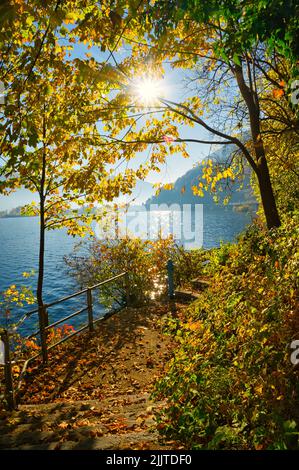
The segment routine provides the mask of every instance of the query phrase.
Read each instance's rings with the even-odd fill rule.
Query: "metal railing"
[[[12,410],[16,407],[16,403],[14,391],[12,372],[12,363],[10,357],[9,337],[7,329],[0,329],[0,338],[3,345],[3,358],[1,353],[0,361],[0,365],[4,365],[4,371],[5,393],[4,397],[6,400],[8,409]]]
[[[27,339],[40,335],[41,343],[41,351],[45,364],[48,360],[48,351],[67,339],[68,338],[75,335],[88,328],[92,332],[94,329],[93,306],[92,291],[115,280],[128,275],[124,272],[113,277],[70,295],[44,305],[32,312],[35,313],[40,312],[40,318],[44,318],[47,316],[47,312],[50,307],[60,304],[85,293],[86,295],[86,306],[79,310],[58,321],[47,326],[40,326],[39,330],[38,330],[28,337]],[[47,331],[61,323],[62,323],[84,312],[84,311],[88,311],[88,324],[79,330],[49,347],[47,344]],[[127,299],[128,301],[128,294],[126,291]]]
[[[13,328],[12,332],[15,332],[25,320],[35,313],[39,313],[40,328],[32,334],[26,337],[25,341],[38,335],[40,336],[41,350],[35,355],[25,361],[21,371],[16,389],[14,389],[12,374],[12,364],[16,361],[11,361],[10,347],[10,343],[9,339],[10,333],[7,329],[0,329],[0,336],[3,346],[3,357],[0,361],[0,365],[4,365],[5,398],[9,409],[14,409],[16,406],[16,398],[20,390],[21,384],[27,368],[28,364],[41,355],[44,363],[48,363],[48,352],[78,334],[87,329],[93,333],[95,323],[105,319],[120,310],[120,308],[108,312],[98,319],[94,319],[92,291],[121,278],[125,278],[126,306],[129,304],[129,281],[127,272],[123,272],[108,279],[74,293],[70,295],[39,307],[25,314]],[[47,313],[49,308],[84,294],[86,294],[86,306],[55,322],[49,325],[44,325],[44,320],[47,316]],[[53,344],[48,345],[47,340],[47,334],[51,329],[64,322],[79,315],[87,310],[87,324],[70,334],[61,339]]]

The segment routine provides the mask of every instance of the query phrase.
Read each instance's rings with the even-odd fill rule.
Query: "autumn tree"
[[[151,156],[153,161],[163,162],[168,151],[174,152],[173,146],[163,138],[170,133],[172,142],[182,144],[189,141],[223,144],[233,144],[250,166],[257,178],[264,212],[268,228],[278,226],[280,222],[268,166],[267,153],[262,136],[262,125],[265,120],[284,121],[286,130],[298,133],[298,123],[296,112],[289,99],[293,63],[275,48],[269,48],[266,42],[270,35],[252,40],[253,30],[249,31],[250,18],[243,30],[234,19],[240,12],[240,2],[234,2],[237,13],[225,16],[214,16],[215,5],[211,9],[203,2],[195,2],[198,7],[196,13],[190,8],[176,8],[181,2],[157,2],[151,6],[146,2],[110,2],[114,19],[113,23],[120,42],[130,44],[131,55],[122,61],[116,59],[113,54],[117,86],[120,92],[113,104],[126,111],[128,121],[121,119],[109,126],[107,139],[127,143],[134,152],[142,150],[149,144],[153,144]],[[162,75],[165,61],[175,68],[187,71],[190,79],[190,98],[182,102],[174,102],[161,98],[150,110],[148,104],[143,115],[150,115],[144,126],[138,125],[143,106],[131,97],[135,78],[142,75],[154,76]],[[180,124],[196,125],[205,130],[210,139],[186,139],[179,131]],[[271,99],[277,104],[275,116],[267,116],[265,103]],[[246,29],[251,39],[240,46],[240,37],[246,36]],[[285,101],[288,110],[286,114],[281,108],[280,100]],[[137,113],[137,120],[127,112]],[[249,3],[245,13],[250,15]],[[123,97],[127,90],[127,102]],[[126,130],[125,137],[119,132]],[[200,17],[200,6],[204,11]],[[295,50],[294,41],[291,49]],[[259,12],[258,20],[263,13]],[[188,2],[181,3],[186,6]]]
[[[265,148],[267,152],[267,159],[274,191],[278,208],[281,214],[290,216],[293,212],[299,208],[299,133],[296,127],[290,129],[287,123],[291,117],[290,108],[288,104],[288,100],[284,95],[275,98],[269,91],[263,95],[263,110],[265,117],[262,123],[261,129],[261,133]],[[257,197],[259,200],[259,192],[256,183],[253,182],[254,189]]]
[[[194,56],[190,59],[181,57],[181,61],[196,69],[195,77],[201,82],[198,88],[199,94],[206,90],[206,105],[216,96],[215,90],[224,81],[231,89],[235,88],[234,101],[221,98],[216,98],[218,105],[215,109],[227,125],[227,117],[233,122],[232,131],[244,127],[250,130],[252,147],[248,153],[240,148],[256,175],[268,228],[279,225],[279,218],[269,172],[267,153],[263,138],[266,131],[269,136],[271,124],[282,133],[293,133],[294,141],[298,142],[299,129],[297,110],[291,102],[291,79],[297,74],[298,18],[298,5],[294,2],[254,2],[226,1],[205,3],[194,0],[187,2],[174,2],[177,8],[169,15],[170,1],[166,11],[164,2],[156,2],[156,36],[167,44],[167,36],[170,28],[178,28],[177,41],[177,50],[185,43],[189,49],[185,52],[192,55],[191,43],[193,47]],[[194,30],[195,40],[181,38],[182,30],[187,32],[182,23],[192,28],[194,22],[199,31]],[[208,45],[213,47],[203,47],[197,58],[196,46],[203,45],[202,37],[210,38]],[[200,124],[205,126],[205,122],[200,119]],[[225,133],[228,139],[233,136]],[[273,113],[268,113],[270,106]],[[215,126],[212,131],[217,134]]]
[[[84,58],[77,58],[72,47],[76,41],[84,43],[86,39],[80,36],[76,39],[76,32],[69,29],[67,25],[82,22],[88,13],[88,2],[77,3],[78,9],[71,11],[70,7],[75,2],[49,2],[47,7],[38,6],[36,11],[30,6],[17,2],[8,12],[7,21],[1,24],[2,41],[5,46],[2,56],[1,77],[5,85],[6,101],[1,110],[1,173],[0,190],[3,195],[22,187],[38,194],[40,203],[27,205],[26,213],[38,216],[40,223],[38,275],[36,297],[40,313],[40,325],[45,326],[48,321],[43,305],[45,234],[45,230],[66,227],[71,235],[82,235],[91,229],[91,221],[97,217],[94,206],[104,201],[110,201],[121,192],[131,191],[137,175],[129,169],[121,173],[116,173],[113,164],[123,155],[112,145],[106,147],[101,140],[97,128],[110,88],[108,80],[94,80],[93,69],[98,72],[105,64],[98,66],[85,47]],[[4,30],[8,25],[12,28],[10,37]],[[10,19],[16,21],[16,27]],[[82,7],[87,4],[87,10]],[[91,72],[86,74],[86,68]]]

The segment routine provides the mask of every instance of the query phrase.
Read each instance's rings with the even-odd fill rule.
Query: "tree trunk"
[[[244,78],[242,66],[236,66],[233,70],[242,96],[247,106],[249,117],[251,134],[255,151],[255,159],[253,169],[257,175],[260,193],[264,212],[268,229],[280,226],[280,220],[274,195],[268,167],[266,157],[264,145],[261,137],[259,97],[252,85],[252,77],[249,78],[249,87],[246,83]],[[249,75],[251,75],[250,67],[248,70]]]
[[[44,205],[44,198],[45,197],[41,196],[40,203],[40,225],[39,248],[39,254],[38,275],[38,279],[36,295],[37,299],[38,306],[39,308],[44,305],[43,298],[43,292],[44,270],[44,263],[45,241],[45,228]],[[40,322],[40,326],[48,326],[48,315],[44,315],[45,318],[39,318]],[[41,310],[38,316],[42,316]]]
[[[36,293],[39,310],[39,323],[41,332],[49,323],[47,312],[40,308],[44,306],[43,297],[44,266],[45,242],[45,194],[46,172],[46,148],[45,144],[46,134],[45,106],[44,105],[43,124],[43,141],[42,162],[41,175],[39,188],[40,204],[40,226],[39,249],[39,257],[38,276],[37,291]]]
[[[264,156],[258,163],[257,175],[263,208],[265,216],[268,229],[280,226],[280,220],[277,208],[272,186],[269,173],[267,162]]]

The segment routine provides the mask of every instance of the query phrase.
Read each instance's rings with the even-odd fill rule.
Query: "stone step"
[[[207,288],[211,285],[210,281],[208,281],[204,279],[198,278],[196,278],[191,280],[192,287],[196,290],[201,291]]]
[[[181,289],[179,290],[175,290],[175,300],[176,300],[183,303],[186,302],[191,302],[199,298],[200,296],[200,294],[196,292],[194,292],[190,290],[185,290]]]
[[[121,395],[113,399],[58,402],[43,404],[23,404],[5,420],[0,419],[0,449],[38,450],[103,449],[112,449],[149,448],[153,447],[160,448],[159,435],[155,429],[154,410],[166,404],[160,401],[154,403],[150,399],[150,394],[146,392],[141,394],[131,395]]]

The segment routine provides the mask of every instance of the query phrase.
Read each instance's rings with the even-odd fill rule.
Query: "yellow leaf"
[[[254,390],[255,390],[255,392],[259,395],[261,395],[263,391],[263,386],[261,385],[257,385],[259,386],[256,386]]]
[[[163,187],[163,189],[168,190],[172,190],[174,186],[173,184],[169,183],[167,185],[166,183]]]

